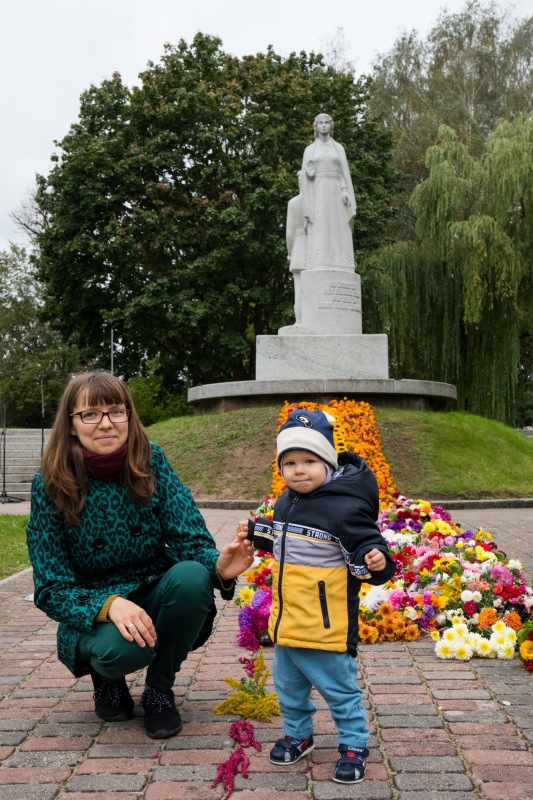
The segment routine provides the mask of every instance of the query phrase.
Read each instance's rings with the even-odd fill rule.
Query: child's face
[[[327,475],[327,470],[323,461],[313,454],[309,452],[301,450],[291,450],[283,455],[281,461],[283,476],[288,487],[301,493],[310,493],[323,484]]]

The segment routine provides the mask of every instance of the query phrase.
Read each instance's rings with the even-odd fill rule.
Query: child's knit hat
[[[291,450],[304,450],[316,455],[334,469],[338,467],[338,455],[334,447],[333,432],[333,426],[334,418],[320,410],[316,411],[297,410],[291,413],[277,436],[277,448],[278,452],[277,459],[278,468],[281,468],[281,459],[283,454]]]

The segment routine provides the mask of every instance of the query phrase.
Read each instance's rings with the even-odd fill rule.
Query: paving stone
[[[496,712],[467,712],[460,710],[448,710],[443,712],[443,716],[446,721],[453,722],[465,722],[495,724],[504,724],[508,722],[508,718],[505,714]]]
[[[181,749],[200,749],[205,750],[214,749],[218,750],[227,748],[229,746],[233,746],[234,742],[229,735],[229,728],[226,736],[215,735],[189,736],[181,735],[177,737],[173,737],[167,740],[166,750]]]
[[[438,710],[432,705],[420,706],[416,705],[416,711],[414,711],[412,705],[376,705],[376,712],[378,716],[399,715],[405,715],[412,716],[415,714],[418,716],[438,716]]]
[[[473,785],[468,776],[463,774],[447,773],[424,774],[420,773],[403,773],[395,776],[393,780],[395,785],[398,790],[408,790],[425,791],[430,790],[467,791],[473,789]]]
[[[433,672],[422,671],[423,676],[428,682],[435,681],[452,681],[456,680],[467,681],[477,681],[477,676],[470,672],[450,670],[451,671]]]
[[[26,737],[26,732],[8,732],[2,731],[0,734],[0,745],[18,745],[22,743]]]
[[[74,766],[84,759],[84,751],[33,751],[31,752],[19,752],[14,754],[3,763],[6,768],[27,767],[53,767]]]
[[[391,789],[387,783],[379,781],[366,781],[353,785],[344,785],[336,783],[332,781],[317,783],[312,786],[311,790],[311,794],[314,800],[351,800],[355,797],[359,800],[391,800],[393,793]],[[285,800],[284,794],[282,799]]]
[[[41,784],[36,786],[11,784],[2,786],[2,800],[53,800],[58,796],[60,789],[56,784]]]
[[[444,724],[442,720],[437,717],[426,716],[400,715],[392,716],[379,716],[379,723],[381,728],[443,728]]]
[[[55,697],[60,698],[67,694],[70,690],[68,687],[54,687],[53,688],[31,689],[19,689],[14,691],[11,696],[13,698],[48,698]]]
[[[34,731],[34,734],[39,737],[63,737],[86,736],[95,737],[103,730],[104,722],[79,723],[67,724],[58,724],[45,722],[37,727]]]
[[[432,689],[432,694],[435,699],[469,699],[473,700],[480,699],[491,699],[490,693],[482,688],[473,688],[468,690],[450,690]]]
[[[200,765],[163,766],[158,768],[154,774],[153,780],[157,782],[169,782],[186,781],[190,782],[199,781],[213,781],[217,775],[217,766],[208,764]]]
[[[39,722],[39,718],[19,718],[15,719],[0,719],[0,732],[21,731],[29,731],[36,727]]]
[[[107,773],[103,775],[96,775],[92,774],[73,777],[69,782],[66,788],[67,792],[72,792],[77,791],[84,792],[93,791],[97,792],[108,791],[123,791],[138,792],[143,790],[146,784],[146,777],[143,775],[135,775],[125,774],[115,775]]]
[[[144,758],[153,758],[154,754],[159,753],[162,745],[157,743],[158,740],[154,740],[153,744],[141,745],[105,745],[95,744],[88,752],[88,758]],[[168,740],[164,745],[166,750],[168,747]]]
[[[390,758],[390,767],[395,772],[422,772],[427,773],[450,772],[457,772],[464,773],[465,769],[464,765],[460,758],[448,757],[440,757],[432,755],[431,758],[405,756]]]
[[[480,788],[487,800],[533,800],[533,790],[530,784],[520,784],[512,782],[504,785],[501,783],[483,783]]]
[[[259,789],[267,789],[271,791],[307,791],[308,780],[306,775],[301,775],[284,771],[280,771],[267,773],[249,773],[249,778],[247,779],[238,774],[235,779],[235,786],[236,790],[245,789],[252,791]]]
[[[411,685],[422,684],[421,680],[418,676],[412,675],[414,676],[392,675],[386,675],[380,676],[377,675],[369,677],[367,681],[370,686],[382,684],[395,685]]]
[[[398,800],[474,800],[477,796],[472,794],[471,792],[440,791],[414,791],[400,792],[398,795]],[[498,800],[503,800],[505,799],[499,796]]]

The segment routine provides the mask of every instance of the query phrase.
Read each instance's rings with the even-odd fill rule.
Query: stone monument
[[[356,211],[356,201],[344,148],[333,139],[333,121],[328,114],[319,114],[314,121],[315,139],[305,150],[299,178],[299,194],[288,202],[286,231],[289,266],[294,281],[295,301],[295,324],[280,328],[277,335],[256,337],[256,380],[200,385],[189,389],[188,398],[196,413],[227,411],[257,405],[278,405],[288,399],[297,402],[303,400],[325,403],[336,397],[347,397],[380,405],[390,405],[423,410],[449,407],[456,400],[456,386],[430,381],[389,379],[387,335],[362,334],[360,277],[355,270],[353,243],[353,224]]]
[[[256,380],[303,379],[318,376],[328,379],[388,379],[388,351],[386,335],[363,335],[362,328],[360,277],[355,271],[353,244],[353,223],[356,212],[356,201],[344,147],[333,139],[333,121],[328,114],[319,114],[314,121],[315,141],[305,149],[301,170],[298,174],[300,193],[289,201],[287,213],[287,244],[289,263],[294,282],[295,298],[295,324],[279,329],[277,336],[257,336],[256,341]]]

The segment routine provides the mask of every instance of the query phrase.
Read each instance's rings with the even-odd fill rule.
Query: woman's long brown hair
[[[72,421],[70,415],[76,406],[79,397],[84,393],[88,406],[124,404],[131,412],[129,422],[127,456],[124,482],[133,500],[141,505],[148,505],[155,490],[155,479],[150,471],[151,453],[149,439],[135,410],[129,389],[125,383],[108,372],[87,372],[75,376],[68,384],[61,399],[49,441],[43,455],[42,474],[44,485],[47,493],[64,517],[69,526],[77,525],[88,493],[88,480],[81,446],[77,437],[71,435]]]

